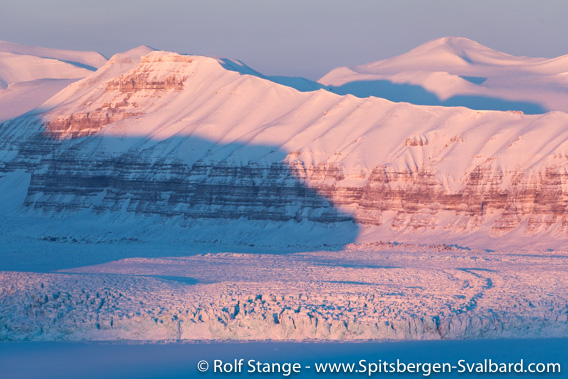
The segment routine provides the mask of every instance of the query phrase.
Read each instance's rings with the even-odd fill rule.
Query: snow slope
[[[0,88],[0,122],[6,121],[17,117],[31,110],[36,108],[52,96],[77,79],[38,79],[36,80],[28,81],[10,84],[7,88]]]
[[[243,74],[255,76],[280,84],[291,87],[301,92],[314,91],[325,87],[321,84],[302,77],[269,76],[264,75],[255,70],[238,60],[225,58],[217,58],[218,61],[225,69],[235,71]]]
[[[6,53],[25,56],[32,56],[47,59],[52,59],[63,62],[68,63],[80,68],[82,67],[91,71],[97,69],[106,63],[107,59],[99,53],[90,51],[79,51],[55,49],[17,44],[4,41],[0,41],[0,51]]]
[[[516,110],[534,114],[553,110],[568,111],[568,55],[550,59],[542,58],[517,57],[493,50],[467,38],[447,37],[428,42],[407,53],[391,58],[354,67],[343,67],[332,70],[318,81],[327,86],[332,86],[334,91],[341,94],[349,93],[361,97],[373,96],[382,97],[395,101],[403,101],[425,105],[467,106],[474,109]]]
[[[86,77],[106,62],[106,58],[96,52],[83,52],[51,49],[21,45],[0,41],[0,105],[0,122],[16,117],[36,107],[74,81]]]

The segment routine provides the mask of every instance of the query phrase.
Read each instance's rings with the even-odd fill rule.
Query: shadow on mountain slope
[[[301,77],[271,76],[267,76],[262,74],[241,62],[241,61],[223,58],[218,60],[222,67],[228,70],[238,72],[241,74],[254,76],[280,84],[285,86],[290,87],[302,92],[309,92],[321,89],[329,90],[329,88],[317,82]]]
[[[473,84],[482,85],[487,79],[486,77],[468,76],[461,76],[459,77]]]
[[[67,63],[79,68],[83,68],[93,72],[97,70],[99,68],[90,65],[78,62],[73,61],[61,60],[62,62]]]
[[[41,121],[28,115],[0,125],[0,195],[20,203],[8,210],[0,209],[0,216],[8,221],[0,229],[0,234],[24,236],[49,242],[75,244],[135,242],[148,241],[166,246],[171,243],[201,242],[218,244],[250,247],[268,246],[286,251],[296,251],[325,244],[339,248],[355,240],[359,229],[351,215],[341,212],[328,200],[296,178],[285,160],[287,153],[274,146],[249,145],[238,142],[221,144],[195,136],[176,136],[161,140],[144,137],[118,137],[97,135],[60,141],[45,135]],[[13,183],[20,183],[21,189],[14,188]],[[169,250],[162,255],[172,255]]]
[[[535,103],[520,101],[512,101],[494,97],[490,97],[466,95],[456,95],[444,101],[440,100],[434,93],[430,92],[418,85],[394,83],[388,80],[351,81],[350,82],[338,87],[331,87],[333,92],[342,95],[350,94],[362,98],[373,96],[383,98],[395,102],[406,102],[418,105],[439,106],[461,106],[477,110],[517,111],[521,111],[527,114],[542,114],[548,112],[540,105]],[[473,78],[479,82],[485,78]],[[472,77],[468,77],[472,82]]]

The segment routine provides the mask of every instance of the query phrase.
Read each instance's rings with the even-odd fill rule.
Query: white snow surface
[[[106,63],[107,59],[99,53],[92,51],[81,51],[57,49],[17,44],[4,41],[0,41],[0,51],[13,54],[25,56],[33,56],[37,57],[57,60],[63,62],[67,62],[79,66],[81,65],[90,67],[90,70],[99,68]]]
[[[37,79],[35,80],[15,83],[11,84],[6,88],[0,88],[0,103],[2,106],[0,112],[0,123],[17,117],[35,109],[45,101],[66,87],[77,79]]]
[[[0,41],[0,122],[17,117],[35,108],[74,81],[85,77],[106,63],[107,59],[98,53],[94,52],[85,52],[53,49],[29,46]]]
[[[479,103],[475,109],[483,109],[484,105],[500,110],[524,110],[529,113],[542,113],[555,110],[568,111],[568,55],[552,58],[540,58],[518,57],[496,51],[466,38],[446,37],[428,42],[400,56],[352,67],[343,67],[332,70],[318,81],[327,86],[331,86],[339,93],[351,93],[364,97],[369,95],[400,98],[400,100],[427,105],[463,105]]]

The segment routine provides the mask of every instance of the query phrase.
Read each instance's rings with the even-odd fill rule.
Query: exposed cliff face
[[[408,171],[396,171],[386,165],[377,167],[366,177],[364,185],[358,186],[342,186],[342,180],[345,176],[339,166],[322,170],[311,168],[296,169],[295,174],[305,180],[321,194],[343,209],[351,209],[357,222],[361,224],[383,225],[382,212],[393,211],[397,213],[388,226],[397,231],[418,231],[442,229],[460,232],[469,232],[477,230],[489,220],[497,216],[491,226],[490,235],[499,237],[519,227],[525,221],[524,231],[530,234],[549,231],[554,225],[559,226],[558,232],[567,233],[568,195],[565,189],[568,182],[568,174],[565,169],[557,167],[547,167],[542,171],[529,174],[517,173],[510,185],[504,186],[503,172],[490,166],[478,166],[467,175],[463,188],[455,192],[445,190],[442,179],[424,169],[415,173]],[[451,211],[453,218],[445,222],[441,220],[443,211]],[[324,182],[330,177],[337,181],[333,186]],[[306,170],[312,174],[305,174]]]
[[[155,52],[145,55],[114,58],[95,74],[74,84],[47,103],[51,110],[37,116],[27,116],[2,124],[0,129],[1,173],[22,169],[32,175],[23,206],[54,217],[86,211],[99,215],[106,212],[177,218],[181,221],[198,218],[295,222],[307,221],[327,225],[353,222],[376,231],[373,238],[431,235],[457,241],[473,233],[487,237],[539,234],[562,240],[568,231],[568,160],[568,115],[558,112],[535,117],[509,112],[477,112],[462,108],[421,107],[382,100],[338,96],[323,90],[305,93],[258,78],[223,69],[216,59]]]
[[[65,138],[77,138],[92,135],[96,133],[106,126],[118,121],[143,114],[141,109],[137,113],[136,109],[140,107],[140,103],[145,98],[160,99],[170,91],[183,91],[183,84],[191,67],[192,59],[188,57],[177,55],[165,55],[151,54],[140,58],[140,62],[135,69],[111,79],[105,83],[104,90],[97,94],[99,98],[94,101],[92,97],[81,103],[78,111],[55,116],[45,123],[46,133],[51,136],[58,139]],[[100,103],[101,98],[105,98],[106,102]],[[163,70],[155,70],[154,67],[159,67]],[[93,107],[93,102],[100,106]]]
[[[48,213],[70,213],[85,210],[91,210],[96,213],[111,212],[131,212],[141,215],[157,215],[165,217],[240,219],[275,221],[298,221],[306,220],[325,223],[348,222],[353,219],[349,215],[336,211],[332,204],[314,190],[302,185],[291,175],[288,167],[280,163],[274,163],[268,166],[259,166],[253,162],[244,166],[236,166],[221,162],[212,163],[198,162],[190,166],[177,162],[156,162],[142,161],[133,156],[123,156],[120,160],[90,161],[70,157],[66,159],[57,158],[43,162],[47,165],[39,172],[33,174],[24,205]],[[65,201],[61,201],[61,195],[68,197]]]

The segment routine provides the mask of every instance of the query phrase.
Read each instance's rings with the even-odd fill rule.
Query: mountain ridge
[[[81,51],[57,49],[18,44],[0,40],[0,51],[3,52],[22,55],[29,55],[41,58],[54,59],[69,63],[75,64],[92,71],[101,67],[108,59],[101,54],[93,51]]]
[[[405,101],[419,105],[463,106],[479,110],[518,110],[533,114],[542,113],[553,110],[568,111],[568,55],[555,58],[539,58],[517,57],[491,49],[474,41],[463,38],[447,37],[427,42],[406,53],[391,58],[356,66],[335,68],[318,81],[339,94],[351,94],[361,97],[375,96],[386,98],[393,101]]]

